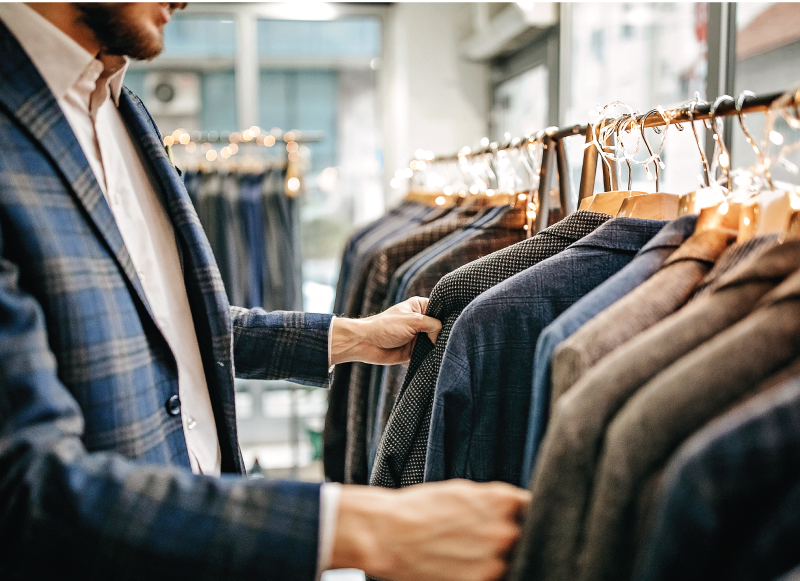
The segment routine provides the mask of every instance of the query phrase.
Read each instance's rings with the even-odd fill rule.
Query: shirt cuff
[[[322,484],[320,491],[319,531],[317,579],[319,580],[322,572],[330,568],[332,557],[338,513],[341,490],[341,484],[332,482]]]
[[[333,372],[335,366],[332,362],[332,340],[333,322],[336,318],[335,314],[331,319],[329,328],[328,345],[328,366],[329,364],[328,372],[329,374]]]

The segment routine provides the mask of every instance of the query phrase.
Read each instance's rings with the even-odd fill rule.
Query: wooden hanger
[[[632,195],[624,199],[616,215],[618,217],[625,217],[656,220],[673,220],[677,218],[680,199],[678,195],[660,192],[659,165],[660,158],[654,156],[645,134],[645,126],[647,118],[658,110],[651,110],[645,114],[641,120],[640,127],[642,138],[654,165],[656,192],[636,195]],[[663,131],[668,131],[669,125]],[[630,174],[629,176],[629,190],[630,188]]]
[[[581,209],[585,209],[593,212],[603,213],[612,216],[616,216],[619,212],[625,200],[633,196],[637,196],[646,195],[646,192],[631,190],[631,183],[632,175],[630,162],[628,162],[628,190],[603,192],[596,194],[591,198],[591,202],[584,208],[584,203],[581,204]]]
[[[785,233],[791,228],[791,221],[796,210],[800,208],[800,196],[793,190],[779,189],[774,191],[765,191],[755,196],[742,204],[742,208],[740,216],[738,242],[742,242],[759,235],[774,233]]]

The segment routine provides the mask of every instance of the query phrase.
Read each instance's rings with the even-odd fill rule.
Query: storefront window
[[[735,98],[745,89],[759,94],[770,93],[794,88],[800,84],[800,29],[797,25],[800,20],[800,5],[793,3],[737,3],[736,9],[737,25],[736,49]],[[758,157],[746,141],[737,121],[732,124],[732,151],[734,166],[749,168],[756,164]],[[772,167],[774,178],[794,182],[798,179],[794,166],[800,165],[800,155],[796,152],[788,156],[789,164],[779,163]],[[761,114],[746,115],[746,128],[756,140],[766,142],[763,135],[765,116]],[[797,131],[793,130],[781,118],[774,127],[783,137],[783,146],[797,141]],[[777,153],[777,148],[772,144],[770,153]]]
[[[707,5],[703,3],[576,3],[571,6],[571,28],[566,32],[571,40],[570,89],[562,106],[561,123],[566,124],[585,123],[599,107],[615,101],[622,101],[641,114],[660,105],[666,108],[688,102],[698,91],[704,98],[707,63]],[[661,191],[683,193],[697,188],[701,164],[691,131],[679,132],[673,127],[668,132],[662,155],[666,168],[661,172]],[[579,183],[583,144],[578,137],[567,141],[574,188]],[[654,191],[655,184],[647,179],[644,167],[634,167],[633,188],[645,191]],[[648,130],[649,141],[657,148],[660,138]],[[627,181],[627,170],[623,168],[620,182],[623,188]]]
[[[498,85],[495,90],[494,107],[492,113],[492,139],[500,141],[504,140],[506,134],[516,137],[537,131],[547,126],[548,108],[548,72],[546,66],[540,65]]]

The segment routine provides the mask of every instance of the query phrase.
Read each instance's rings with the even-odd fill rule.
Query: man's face
[[[91,28],[101,43],[103,52],[113,55],[123,55],[139,60],[149,60],[155,58],[163,49],[163,35],[164,27],[169,21],[174,10],[185,7],[185,3],[144,3],[77,3],[76,6],[81,13],[84,23]]]

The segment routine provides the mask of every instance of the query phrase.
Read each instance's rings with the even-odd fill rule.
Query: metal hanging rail
[[[569,195],[568,164],[563,139],[582,134],[586,139],[578,196],[578,201],[593,194],[599,154],[593,140],[595,126],[588,124],[561,128],[553,127],[522,138],[516,138],[502,144],[495,142],[474,151],[462,151],[454,155],[435,157],[427,161],[438,162],[447,162],[489,154],[499,151],[520,148],[532,143],[542,143],[544,148],[537,195],[539,204],[538,214],[536,218],[537,230],[546,227],[548,218],[547,197],[551,176],[550,160],[552,155],[556,155],[555,168],[558,173],[561,206],[566,214],[573,212],[576,206]],[[662,115],[647,114],[634,116],[632,120],[637,126],[649,128],[708,119],[712,116],[713,103],[698,104],[691,109],[687,106],[664,111]],[[741,109],[742,114],[767,111],[779,99],[788,95],[786,91],[743,98]],[[604,188],[609,191],[618,189],[615,163],[602,164]],[[738,114],[734,98],[720,102],[714,112],[714,117],[728,117]],[[800,119],[800,88],[787,99],[787,107],[794,107]],[[606,120],[605,124],[613,124],[622,117]]]

